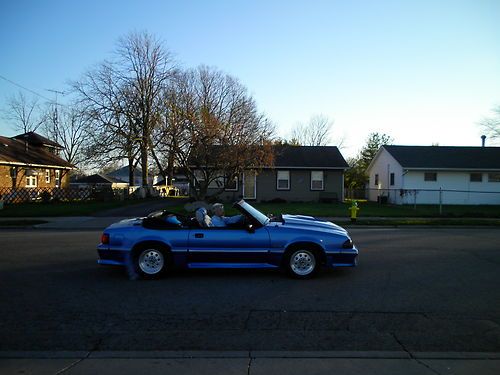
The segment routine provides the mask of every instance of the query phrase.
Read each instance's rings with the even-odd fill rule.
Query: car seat
[[[195,213],[198,224],[203,228],[210,227],[212,226],[212,222],[210,217],[207,212],[207,210],[203,207],[201,207],[197,209]]]

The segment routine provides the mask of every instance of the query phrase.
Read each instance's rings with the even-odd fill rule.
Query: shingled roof
[[[26,141],[30,144],[36,146],[43,146],[55,148],[59,149],[63,149],[64,147],[59,144],[44,137],[37,133],[33,132],[26,132],[28,133],[21,134],[13,137],[13,139],[17,139],[22,141]]]
[[[295,169],[340,169],[344,170],[349,168],[349,166],[336,146],[302,146],[280,145],[273,146],[274,156],[274,168]],[[211,146],[211,154],[216,155],[219,153],[233,152],[230,146]],[[197,164],[193,156],[190,162],[194,165]],[[260,166],[265,168],[270,166]]]
[[[399,163],[403,168],[414,169],[458,169],[462,170],[467,169],[490,170],[495,170],[500,169],[500,147],[468,147],[446,146],[408,146],[389,145],[383,146]]]
[[[122,181],[122,180],[101,174],[92,174],[94,175],[84,176],[72,182],[72,183],[79,184],[107,184],[120,183],[122,184],[127,182]]]
[[[56,167],[66,169],[73,169],[74,166],[40,145],[35,145],[28,142],[27,148],[25,141],[15,137],[13,138],[4,137],[0,136],[0,164],[21,165],[26,165],[36,167]]]
[[[274,146],[275,154],[274,168],[300,168],[311,169],[315,168],[322,169],[345,169],[349,168],[347,163],[336,146]]]

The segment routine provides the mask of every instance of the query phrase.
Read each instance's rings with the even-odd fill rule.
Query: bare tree
[[[17,131],[21,131],[24,133],[36,131],[44,122],[46,118],[44,114],[41,110],[40,106],[36,98],[27,98],[22,92],[18,92],[17,94],[10,97],[7,101],[7,106],[4,111],[4,118],[12,124],[12,128]]]
[[[212,68],[202,66],[198,68],[177,74],[165,96],[165,104],[160,131],[156,138],[159,142],[157,147],[171,155],[195,183],[194,195],[199,199],[206,198],[208,186],[218,181],[219,193],[237,176],[245,170],[250,169],[258,170],[264,166],[273,166],[273,155],[270,142],[275,129],[257,110],[256,104],[243,85],[232,77]]]
[[[89,132],[91,123],[91,119],[86,115],[84,111],[75,106],[66,106],[61,110],[54,106],[51,110],[44,127],[46,133],[49,138],[62,145],[64,148],[62,152],[65,159],[70,163],[74,165],[79,166],[86,161],[85,147],[89,137]]]
[[[95,167],[102,168],[102,166],[114,163],[125,158],[129,165],[129,184],[134,185],[134,173],[137,157],[140,151],[140,146],[138,142],[140,134],[135,121],[133,94],[129,93],[133,90],[120,81],[120,75],[114,65],[108,62],[103,62],[94,69],[86,72],[80,80],[72,84],[79,98],[79,104],[89,121],[88,144],[85,150],[86,157]]]
[[[160,41],[147,32],[131,33],[119,41],[117,52],[119,59],[120,77],[126,87],[131,88],[130,93],[133,102],[135,126],[139,131],[141,156],[142,178],[143,187],[148,184],[148,157],[152,144],[151,136],[154,128],[158,123],[160,106],[163,92],[172,73],[173,65],[170,54]]]
[[[331,139],[331,131],[334,123],[335,122],[324,115],[315,115],[310,118],[307,124],[298,124],[292,131],[290,143],[294,144],[298,144],[306,146],[324,146],[330,143]]]
[[[494,142],[500,140],[500,105],[499,105],[492,109],[493,115],[489,117],[483,119],[480,123],[481,128],[483,129],[490,139],[492,139]]]
[[[106,61],[98,65],[96,69],[87,72],[81,80],[73,85],[79,95],[81,103],[86,107],[89,115],[94,120],[93,145],[88,150],[91,155],[104,155],[108,162],[122,158],[127,158],[129,162],[129,172],[130,184],[133,180],[133,170],[139,157],[142,168],[142,183],[145,187],[148,183],[148,159],[152,149],[152,133],[159,120],[159,114],[163,92],[171,74],[173,65],[169,54],[161,42],[146,32],[131,33],[119,40],[114,61]]]

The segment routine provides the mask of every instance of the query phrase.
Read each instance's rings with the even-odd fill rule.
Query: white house
[[[466,205],[489,204],[500,204],[500,147],[459,147],[437,146],[403,146],[392,145],[381,147],[370,164],[367,170],[369,177],[369,199],[374,201],[385,200],[394,204],[457,204]]]

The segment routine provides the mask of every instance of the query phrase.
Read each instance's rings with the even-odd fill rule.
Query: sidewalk
[[[468,374],[495,375],[500,373],[500,353],[464,353],[448,352],[426,353],[390,352],[269,352],[262,351],[238,352],[177,352],[173,351],[133,352],[61,352],[0,352],[0,374],[72,374],[147,374],[222,374],[226,375],[297,374],[303,375],[324,374],[348,375],[371,374],[423,375],[448,374]]]
[[[67,230],[101,230],[112,224],[124,219],[131,218],[135,216],[101,216],[97,217],[93,216],[70,216],[66,217],[0,217],[0,228],[5,228],[12,229],[16,226],[8,226],[2,227],[2,221],[15,221],[30,220],[47,221],[43,224],[29,225],[21,225],[18,227],[36,229]],[[398,218],[376,217],[360,217],[358,223],[352,224],[347,217],[318,217],[318,219],[330,221],[344,227],[349,229],[358,228],[377,228],[386,227],[413,228],[422,227],[422,225],[415,224],[407,225],[394,225],[382,223],[387,220],[409,220],[413,221],[418,220],[435,221],[438,222],[442,218]],[[469,227],[500,228],[498,226],[486,225],[481,225],[482,221],[493,220],[486,218],[475,218],[472,220],[478,224],[468,225],[436,224],[436,227],[458,227],[462,228]],[[363,220],[368,220],[372,222],[376,222],[380,221],[381,225],[363,225]],[[469,220],[466,218],[457,218],[458,221]],[[432,228],[432,225],[426,225],[425,228]]]
[[[70,230],[101,230],[114,223],[127,218],[128,217],[101,217],[79,216],[72,216],[68,217],[10,217],[0,218],[0,229],[2,221],[31,220],[36,220],[45,221],[48,223],[26,226],[19,226],[24,228],[39,229]],[[17,228],[14,226],[7,226],[3,228],[10,229]]]

